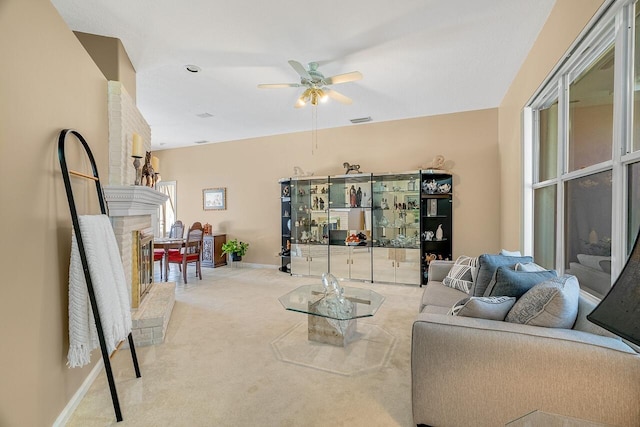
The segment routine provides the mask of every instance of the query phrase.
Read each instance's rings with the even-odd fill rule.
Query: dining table
[[[168,260],[170,250],[180,250],[185,246],[186,238],[159,238],[154,240],[154,249],[163,249],[164,251],[163,261],[164,267],[164,281],[167,282],[168,280],[169,263]]]

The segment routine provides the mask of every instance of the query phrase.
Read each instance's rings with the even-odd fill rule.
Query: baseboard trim
[[[76,392],[69,401],[52,425],[52,427],[64,427],[69,421],[74,412],[99,374],[100,374],[104,367],[103,360],[100,358],[94,367]]]

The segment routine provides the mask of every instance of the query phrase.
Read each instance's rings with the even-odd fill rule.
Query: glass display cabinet
[[[420,256],[420,186],[421,179],[420,170],[399,174],[374,175],[372,179],[372,209],[373,225],[372,229],[373,261],[373,282],[383,282],[413,284],[420,284],[421,277]]]
[[[372,281],[372,270],[371,266],[372,256],[371,250],[372,244],[372,222],[371,213],[372,199],[370,174],[350,174],[345,175],[333,176],[329,178],[329,209],[328,220],[329,254],[331,274],[339,278],[355,280]]]
[[[279,180],[281,193],[281,249],[279,254],[281,259],[281,265],[278,270],[287,273],[291,273],[291,208],[290,185],[290,181],[286,179]]]
[[[327,271],[340,279],[421,285],[427,283],[428,266],[432,260],[452,260],[453,206],[453,175],[441,170],[423,170],[385,174],[347,174],[334,176],[285,178],[280,181],[282,214],[282,271],[301,276],[320,276]]]
[[[305,177],[303,178],[292,178],[290,182],[291,192],[291,273],[297,275],[304,275],[319,276],[329,271],[328,260],[329,226],[328,216],[329,204],[329,186],[327,177]]]
[[[430,262],[434,260],[452,260],[452,239],[453,225],[452,218],[453,182],[450,174],[439,171],[423,170],[421,174],[421,242],[422,278],[422,284],[426,284],[428,279],[428,267]]]

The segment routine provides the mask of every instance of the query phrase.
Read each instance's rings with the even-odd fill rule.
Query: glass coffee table
[[[308,340],[340,346],[345,346],[356,337],[357,318],[372,317],[384,301],[384,297],[372,290],[352,287],[344,286],[341,300],[325,293],[325,289],[322,284],[301,286],[282,296],[278,299],[287,310],[308,314]]]

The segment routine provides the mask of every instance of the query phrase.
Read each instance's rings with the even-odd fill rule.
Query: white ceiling
[[[297,110],[293,106],[303,88],[257,89],[259,83],[299,82],[299,77],[286,61],[293,58],[305,65],[312,61],[320,62],[320,71],[329,76],[357,70],[365,76],[359,81],[333,86],[341,93],[353,99],[352,106],[343,105],[333,100],[318,106],[318,128],[353,126],[349,119],[370,116],[375,122],[497,107],[527,55],[556,0],[353,0],[313,2],[306,0],[135,0],[51,0],[72,30],[120,38],[137,72],[137,104],[152,129],[152,148],[159,149],[191,146],[197,141],[219,142],[309,130],[312,122],[311,105]],[[197,64],[203,70],[196,74],[185,71],[186,64]],[[208,118],[197,117],[203,113],[214,115]]]

